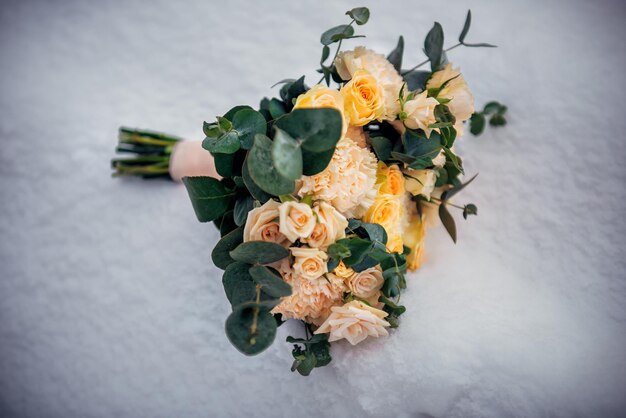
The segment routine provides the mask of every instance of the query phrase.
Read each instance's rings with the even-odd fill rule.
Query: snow
[[[390,337],[356,346],[334,345],[334,362],[306,379],[290,372],[290,347],[283,338],[300,330],[294,325],[283,326],[274,345],[259,357],[245,358],[229,345],[222,328],[228,309],[218,272],[207,257],[218,236],[212,225],[197,224],[183,187],[172,183],[111,180],[109,166],[119,124],[151,128],[191,138],[201,138],[201,123],[239,103],[256,103],[280,79],[306,74],[311,84],[321,49],[317,39],[323,30],[343,22],[343,11],[360,4],[329,1],[163,1],[3,2],[0,8],[0,138],[0,415],[21,417],[324,416],[472,417],[625,416],[626,407],[626,170],[624,69],[626,55],[625,4],[620,1],[470,1],[474,19],[468,41],[498,43],[499,49],[455,49],[449,57],[461,66],[479,104],[496,98],[509,105],[509,126],[460,143],[469,173],[481,172],[475,183],[458,200],[477,203],[480,215],[465,223],[458,215],[460,244],[454,246],[442,230],[429,234],[426,265],[411,278],[402,302],[410,309]],[[367,45],[382,52],[392,49],[400,33],[406,37],[408,66],[422,60],[421,41],[435,19],[442,23],[450,46],[463,24],[467,2],[415,2],[395,1],[393,11],[381,2],[365,1],[372,11],[372,21],[359,30],[368,35]]]

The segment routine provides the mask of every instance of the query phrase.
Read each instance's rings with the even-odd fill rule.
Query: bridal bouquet
[[[464,42],[472,20],[469,11],[457,44],[444,51],[444,34],[437,22],[427,35],[423,48],[428,59],[408,70],[402,70],[404,43],[403,37],[388,57],[363,47],[342,51],[342,41],[363,36],[355,34],[355,28],[369,21],[369,9],[361,7],[346,12],[351,22],[329,29],[321,35],[320,81],[309,88],[303,78],[282,80],[279,97],[262,99],[258,111],[249,106],[237,106],[202,127],[206,137],[192,157],[216,172],[215,176],[181,175],[199,222],[214,222],[222,237],[211,253],[214,264],[224,270],[222,282],[232,310],[226,321],[226,333],[232,344],[244,354],[255,355],[266,349],[275,339],[277,327],[289,319],[303,321],[304,338],[289,337],[287,341],[294,344],[292,370],[304,375],[331,362],[330,343],[344,339],[353,346],[371,337],[387,337],[390,328],[395,328],[406,308],[400,304],[400,295],[407,285],[405,272],[418,269],[423,252],[426,228],[441,223],[456,243],[456,225],[449,208],[459,208],[464,218],[478,213],[474,204],[458,205],[451,200],[476,177],[462,183],[463,163],[453,144],[464,133],[466,120],[472,133],[481,133],[488,117],[492,126],[504,125],[506,106],[491,101],[482,112],[475,112],[473,97],[460,70],[447,61],[446,52],[458,46],[492,46]],[[182,141],[167,135],[121,128],[119,151],[140,154],[132,159],[117,159],[112,163],[118,175],[131,174],[146,176],[174,175],[171,164]],[[182,164],[185,173],[197,175],[196,163]],[[430,71],[417,69],[430,63]],[[330,61],[331,46],[337,47]]]

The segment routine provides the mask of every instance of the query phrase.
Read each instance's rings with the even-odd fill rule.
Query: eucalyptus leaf
[[[274,166],[272,155],[272,141],[264,135],[256,135],[254,144],[247,157],[247,166],[249,175],[255,184],[266,193],[277,196],[292,193],[295,187],[294,181],[287,179],[280,175]]]
[[[459,41],[462,45],[463,44],[466,36],[470,28],[471,24],[471,10],[468,10],[463,28],[459,37]]]
[[[419,70],[415,70],[408,73],[403,76],[404,79],[407,84],[407,88],[411,91],[415,91],[424,90],[426,86],[428,80],[432,74],[432,72],[428,71]]]
[[[233,307],[256,299],[256,286],[249,272],[250,265],[242,262],[233,262],[228,265],[225,270],[222,279],[224,290],[229,301]]]
[[[329,29],[322,34],[320,40],[321,44],[326,46],[338,41],[343,38],[336,38],[337,36],[344,37],[348,37],[354,35],[354,28],[349,25],[340,25]]]
[[[281,129],[276,128],[273,140],[271,152],[272,152],[273,165],[278,173],[283,177],[290,180],[297,180],[303,175],[303,159],[300,147],[300,143],[293,138]]]
[[[254,208],[254,198],[249,195],[240,196],[236,201],[234,208],[234,220],[237,226],[241,226],[245,224],[247,217],[248,213]]]
[[[442,202],[439,206],[438,214],[440,219],[446,230],[452,239],[455,244],[457,240],[456,226],[455,222],[452,216],[449,212],[444,202]]]
[[[302,149],[303,167],[303,174],[309,176],[315,175],[323,171],[329,164],[334,154],[334,149],[317,153],[312,152]]]
[[[236,113],[240,111],[241,110],[248,109],[252,110],[251,106],[245,105],[239,105],[230,109],[223,117],[227,119],[232,121]]]
[[[214,264],[221,269],[226,269],[231,264],[236,261],[230,257],[230,252],[243,242],[243,227],[239,227],[221,238],[212,250],[211,257]]]
[[[263,292],[273,297],[279,298],[291,295],[292,291],[291,286],[283,280],[280,274],[265,266],[253,266],[248,270],[255,283],[262,286]]]
[[[267,308],[245,305],[236,308],[227,319],[225,327],[227,336],[231,343],[242,353],[248,355],[255,355],[260,353],[266,349],[271,345],[275,338],[277,325],[275,320]]]
[[[222,134],[218,137],[206,137],[202,143],[202,147],[212,153],[232,154],[240,149],[240,140],[238,134],[234,131],[230,131]]]
[[[217,179],[210,177],[183,177],[183,183],[186,187],[193,207],[197,217],[200,222],[210,222],[222,216],[228,209],[232,199],[235,195],[235,191],[226,187]]]
[[[260,134],[266,134],[266,121],[262,114],[252,109],[243,109],[235,113],[232,121],[233,129],[237,132],[242,148],[246,149],[250,149],[253,144],[255,135]]]
[[[404,47],[404,40],[403,36],[400,36],[397,44],[395,48],[390,53],[387,58],[387,59],[394,67],[399,74],[401,71],[403,57]]]
[[[477,215],[477,206],[473,204],[470,203],[470,204],[465,205],[463,211],[463,215],[464,219],[467,219],[469,215]]]
[[[257,200],[263,204],[268,201],[271,197],[271,195],[262,190],[253,180],[250,176],[249,171],[247,164],[247,157],[243,164],[242,169],[242,177],[245,185],[248,190],[253,197]]]
[[[276,121],[275,126],[283,130],[296,140],[300,141],[303,149],[312,152],[320,152],[327,151],[334,148],[341,137],[342,131],[343,118],[338,110],[331,108],[303,108],[294,110],[282,118]]]
[[[429,32],[426,37],[424,45],[424,50],[430,61],[431,65],[431,70],[434,71],[438,70],[441,64],[443,51],[444,37],[442,26],[437,22],[435,22],[433,28]]]
[[[463,184],[455,187],[446,191],[445,194],[445,200],[449,199],[461,191],[467,186],[476,178],[478,174],[475,174],[472,178]]]
[[[345,13],[348,15],[353,19],[354,19],[357,24],[358,25],[362,25],[366,23],[369,19],[370,15],[370,10],[366,7],[357,7]]]
[[[375,153],[379,160],[383,161],[387,161],[391,158],[391,154],[392,146],[391,141],[385,137],[381,136],[370,136],[370,142]]]
[[[230,256],[235,260],[250,264],[268,264],[283,259],[289,255],[289,251],[280,245],[273,243],[261,241],[249,241],[241,244],[236,248],[230,252]]]
[[[480,135],[484,130],[486,122],[486,119],[483,113],[474,113],[471,117],[469,122],[470,126],[470,132],[474,135]]]

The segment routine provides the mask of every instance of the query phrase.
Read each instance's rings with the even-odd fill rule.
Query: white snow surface
[[[222,290],[220,273],[208,256],[219,235],[212,225],[197,223],[183,186],[166,182],[111,179],[109,167],[119,125],[151,128],[200,140],[202,123],[238,104],[257,104],[277,80],[306,74],[310,85],[316,80],[321,31],[345,21],[344,11],[360,4],[346,1],[64,1],[3,1],[0,5],[0,273],[0,415],[4,417],[316,417],[614,417],[626,415],[626,169],[625,119],[626,5],[621,1],[364,1],[372,10],[371,22],[357,30],[369,37],[344,43],[349,48],[363,43],[384,53],[393,48],[400,33],[406,38],[405,68],[423,60],[422,41],[435,19],[444,25],[447,46],[454,44],[469,6],[474,18],[468,41],[497,43],[498,49],[456,48],[449,58],[461,67],[479,105],[495,98],[509,105],[509,125],[459,142],[468,173],[481,173],[458,201],[477,203],[480,214],[465,223],[458,213],[459,243],[455,246],[442,230],[430,233],[424,267],[408,278],[409,286],[401,300],[409,309],[390,337],[353,346],[334,344],[332,364],[305,378],[290,372],[291,355],[285,336],[302,332],[296,324],[281,326],[275,345],[257,357],[245,358],[229,344],[222,328],[230,308]]]

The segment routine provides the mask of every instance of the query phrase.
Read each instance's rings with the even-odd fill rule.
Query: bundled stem
[[[135,154],[125,158],[116,158],[111,160],[111,164],[114,171],[113,176],[138,176],[144,178],[171,178],[169,172],[169,166],[171,155],[174,145],[183,139],[171,135],[150,131],[121,127],[119,130],[118,141],[116,152],[122,154]]]

